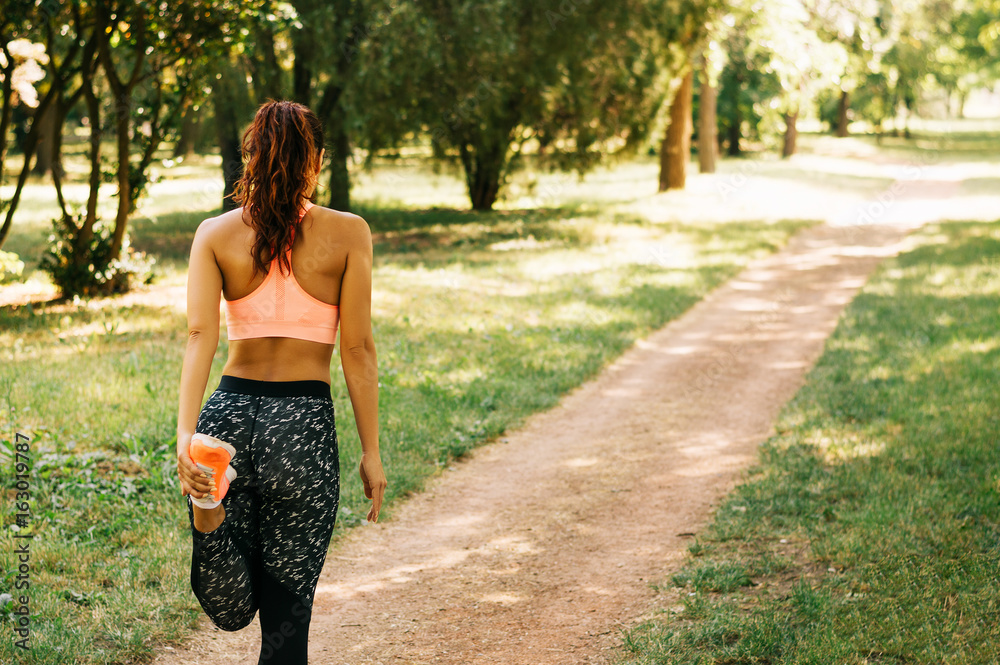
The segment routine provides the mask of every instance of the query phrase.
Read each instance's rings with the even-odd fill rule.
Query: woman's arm
[[[370,522],[377,522],[387,482],[380,460],[378,421],[378,372],[376,351],[371,324],[371,305],[373,249],[370,230],[366,222],[360,218],[350,220],[349,245],[339,304],[341,328],[341,362],[357,425],[362,447],[362,458],[359,470],[366,497],[374,500],[367,517]]]
[[[181,373],[177,429],[177,457],[182,496],[191,493],[194,498],[202,498],[210,489],[209,481],[195,465],[187,452],[191,438],[194,433],[212,365],[219,341],[220,314],[219,310],[222,287],[222,275],[208,240],[209,219],[197,228],[191,249],[187,285],[188,340]]]

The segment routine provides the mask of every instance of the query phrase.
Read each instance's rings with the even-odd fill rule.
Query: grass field
[[[388,198],[391,186],[358,203],[375,232],[374,325],[380,360],[382,452],[390,483],[384,515],[391,520],[394,502],[414,491],[455,457],[517,425],[529,414],[549,407],[641,337],[680,314],[755,257],[774,251],[808,221],[753,220],[728,223],[657,221],[615,206],[651,186],[634,178],[650,166],[642,164],[598,175],[609,195],[586,198],[580,185],[565,184],[557,196],[534,194],[536,205],[488,214],[399,204]],[[0,543],[0,593],[14,593],[18,563],[12,554],[18,535],[31,534],[31,651],[26,661],[9,640],[0,640],[0,662],[67,663],[124,663],[148,660],[154,645],[184,637],[202,613],[189,588],[190,534],[175,475],[174,440],[178,382],[186,334],[183,308],[99,299],[49,307],[0,307],[0,443],[6,450],[2,486],[13,489],[11,460],[16,431],[30,437],[30,520],[19,528],[12,509],[4,512]],[[184,284],[187,253],[195,227],[209,210],[189,210],[182,177],[147,204],[150,215],[131,226],[135,245],[157,256],[161,286]],[[355,470],[361,452],[339,366],[332,375],[344,478],[337,533],[362,522],[366,507]],[[27,254],[45,243],[44,201],[34,201],[39,218],[20,224],[12,243]],[[434,187],[436,175],[412,170],[405,176],[415,191]],[[224,334],[208,385],[216,386],[227,351]]]
[[[848,309],[804,387],[782,412],[775,436],[762,447],[760,463],[717,511],[712,525],[689,547],[691,556],[684,569],[658,587],[664,610],[626,635],[623,664],[731,664],[996,663],[1000,657],[1000,410],[996,396],[1000,378],[1000,223],[953,223],[927,227],[916,237],[918,247],[884,264]]]
[[[770,158],[722,161],[716,176],[691,176],[687,191],[655,195],[656,161],[638,160],[599,169],[583,180],[571,175],[529,172],[517,175],[494,214],[469,213],[458,174],[405,160],[357,175],[354,198],[375,233],[374,324],[380,359],[382,452],[391,484],[383,516],[391,520],[394,505],[456,457],[503,433],[593,375],[635,341],[676,317],[752,259],[781,247],[795,230],[883,191],[893,180],[868,158],[891,150],[862,137],[839,142],[803,135],[805,154],[789,163]],[[31,534],[32,651],[27,656],[0,639],[0,663],[127,663],[148,661],[153,646],[184,637],[202,614],[189,588],[190,534],[175,478],[174,439],[178,383],[185,339],[184,303],[138,298],[132,305],[110,298],[44,307],[0,306],[0,449],[0,457],[11,458],[16,431],[30,436],[30,521],[23,529],[16,525],[11,459],[4,461],[1,481],[7,493],[0,539],[0,598],[17,583],[16,535]],[[184,286],[189,244],[199,221],[212,213],[220,198],[216,157],[165,165],[129,229],[135,246],[157,257],[155,290]],[[25,282],[8,288],[45,291],[45,277],[33,269],[55,214],[49,185],[30,183],[5,250],[18,252],[27,263]],[[362,522],[365,504],[355,472],[360,448],[338,366],[333,379],[344,482],[337,534]],[[982,209],[994,209],[1000,166],[986,159],[975,167]],[[793,552],[752,559],[775,570],[799,560]],[[227,350],[224,333],[208,385],[217,384]],[[720,541],[699,543],[693,550],[708,557],[726,546]],[[699,591],[685,602],[706,613],[713,604]],[[741,581],[739,564],[719,559],[720,572]],[[800,534],[785,539],[803,549],[808,541]],[[650,633],[635,633],[632,641],[645,644]],[[101,204],[111,210],[113,186]],[[12,618],[0,600],[0,621]]]

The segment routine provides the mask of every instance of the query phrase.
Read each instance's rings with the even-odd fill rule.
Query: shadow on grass
[[[935,132],[927,130],[912,131],[909,138],[884,134],[880,137],[874,134],[852,134],[853,138],[861,139],[889,153],[894,152],[901,155],[924,154],[933,154],[935,159],[951,159],[958,158],[963,160],[978,159],[995,162],[1000,146],[1000,137],[995,132],[959,131]]]
[[[484,212],[442,208],[415,210],[360,206],[356,211],[370,224],[377,252],[418,252],[433,248],[445,249],[457,247],[480,248],[496,242],[518,237],[523,230],[545,238],[558,232],[552,228],[553,222],[575,215],[576,208],[555,208]],[[155,255],[158,262],[174,262],[186,264],[195,232],[201,221],[218,213],[217,211],[166,213],[154,219],[138,218],[130,226],[134,248]]]
[[[387,441],[394,442],[388,454],[393,470],[389,498],[403,497],[420,488],[429,473],[506,430],[517,427],[530,414],[554,406],[563,394],[596,375],[603,366],[630,346],[637,338],[673,319],[702,298],[707,285],[716,284],[734,269],[711,266],[692,271],[691,286],[683,287],[641,284],[612,296],[602,295],[597,288],[572,281],[542,296],[507,296],[509,300],[545,311],[563,302],[585,303],[595,314],[564,322],[532,325],[522,321],[509,328],[502,319],[475,331],[443,326],[429,329],[398,320],[378,322],[376,334],[380,340],[380,403],[388,420],[381,426]],[[347,464],[353,463],[355,453],[353,413],[338,413]],[[333,390],[338,402],[347,403],[346,390],[336,381]]]
[[[720,507],[694,558],[673,581],[683,586],[683,610],[673,619],[654,622],[628,636],[629,662],[838,662],[991,662],[1000,648],[1000,630],[996,622],[1000,592],[1000,500],[996,388],[1000,383],[1000,348],[995,341],[1000,312],[1000,226],[965,223],[932,227],[924,232],[927,244],[886,263],[847,310],[805,386],[783,412],[777,427],[780,434],[761,447],[761,463]],[[759,563],[766,557],[789,559],[781,575],[770,574]],[[946,245],[934,241],[942,233],[951,239]]]
[[[719,225],[712,228],[675,226],[669,239],[691,244],[691,264],[678,267],[618,262],[545,278],[527,274],[514,289],[497,288],[508,262],[536,258],[534,244],[517,243],[512,251],[491,251],[492,243],[530,237],[588,253],[593,225],[610,223],[569,209],[487,214],[458,211],[389,212],[377,252],[400,265],[383,272],[381,288],[405,305],[385,309],[374,321],[380,364],[380,431],[384,433],[382,453],[390,479],[386,518],[399,498],[418,490],[439,468],[557,402],[562,395],[596,373],[632,343],[677,316],[736,271],[751,256],[772,249],[802,224]],[[35,459],[54,454],[38,469],[50,475],[33,496],[39,529],[55,536],[32,543],[39,601],[54,615],[69,617],[64,627],[36,633],[39,654],[57,644],[74,644],[81,658],[125,661],[184,631],[178,627],[196,606],[184,574],[188,560],[185,516],[170,463],[176,422],[176,404],[185,334],[183,315],[164,309],[140,306],[100,309],[70,304],[63,308],[0,309],[0,335],[11,342],[0,368],[0,398],[13,405],[5,431],[30,431]],[[181,214],[136,226],[165,257],[180,258],[202,214]],[[342,469],[356,468],[361,453],[345,384],[333,373]],[[113,598],[114,617],[136,629],[129,641],[77,644],[73,635],[92,635],[109,611],[110,589],[123,587]],[[342,484],[337,533],[364,520],[366,503],[357,477]],[[462,288],[445,288],[411,279],[425,261],[464,264],[448,271],[448,278],[462,279]],[[134,580],[157,580],[161,587],[147,594],[100,570],[117,559]],[[228,350],[223,342],[214,359],[208,387],[215,388]],[[406,235],[427,233],[429,248],[417,253]],[[466,269],[467,250],[478,252],[476,270]],[[76,464],[89,453],[107,455],[110,459]],[[429,301],[419,309],[405,307],[419,297]],[[0,661],[13,653],[0,643]],[[122,501],[138,509],[115,511]],[[379,233],[378,214],[371,214],[373,228]],[[59,595],[69,587],[76,595]]]

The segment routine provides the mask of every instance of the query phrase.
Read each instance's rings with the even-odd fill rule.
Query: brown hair
[[[304,105],[286,101],[268,101],[260,106],[251,125],[243,134],[242,149],[245,163],[243,172],[236,184],[233,196],[236,202],[243,205],[256,236],[251,252],[255,264],[251,281],[258,271],[266,273],[273,257],[279,255],[279,266],[283,273],[292,269],[282,249],[290,245],[293,226],[298,223],[302,199],[306,196],[323,147],[323,130],[317,116]]]

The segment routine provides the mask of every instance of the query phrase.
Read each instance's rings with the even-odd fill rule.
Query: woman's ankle
[[[193,518],[194,528],[201,533],[209,533],[216,530],[222,523],[225,517],[225,513],[223,503],[212,509],[203,509],[192,503],[193,511]]]

